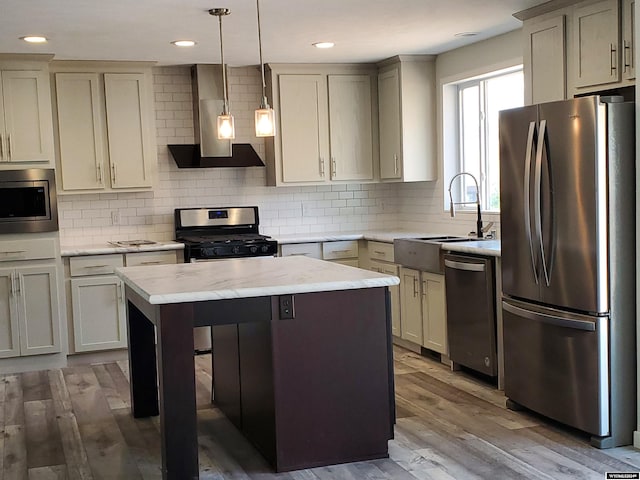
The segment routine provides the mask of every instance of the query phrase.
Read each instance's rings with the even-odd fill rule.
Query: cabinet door
[[[620,78],[619,21],[618,0],[606,0],[600,2],[575,9],[573,19],[573,27],[574,31],[573,40],[573,56],[575,60],[575,87],[584,87],[617,82]]]
[[[322,75],[279,75],[281,151],[282,155],[282,182],[322,182],[328,179],[328,123],[326,78]]]
[[[27,267],[16,269],[17,279],[18,300],[17,305],[20,336],[20,347],[21,355],[30,355],[60,352],[59,309],[58,300],[57,275],[56,266],[43,266],[41,267]]]
[[[146,114],[151,108],[148,104],[144,74],[118,74],[104,74],[106,115],[107,123],[111,186],[113,188],[130,188],[151,186],[150,167],[156,152],[152,150],[149,138],[151,128]]]
[[[378,76],[379,114],[380,156],[380,167],[381,179],[397,179],[401,178],[401,132],[400,87],[399,68],[394,68],[386,72],[382,73]]]
[[[367,75],[328,75],[329,99],[329,118],[331,165],[331,180],[373,180],[373,146],[372,121],[371,77]]]
[[[565,15],[560,15],[545,21],[534,23],[525,23],[523,30],[523,37],[525,42],[524,55],[525,87],[525,101],[527,105],[566,99],[565,40]]]
[[[51,108],[48,74],[43,71],[2,71],[2,101],[4,109],[4,131],[2,161],[19,162],[50,162],[53,158],[53,144]]]
[[[424,340],[422,344],[424,347],[446,355],[448,353],[447,342],[446,305],[445,284],[444,275],[421,272],[422,282],[422,300],[423,322],[423,332]]]
[[[401,310],[402,314],[401,327],[401,338],[422,345],[423,341],[423,328],[422,313],[420,291],[420,272],[416,270],[400,267],[400,280]]]
[[[623,16],[623,55],[622,59],[623,65],[623,78],[627,80],[631,80],[635,79],[635,0],[623,0]]]
[[[74,347],[76,352],[80,352],[123,348],[127,347],[125,306],[122,283],[115,275],[88,277],[71,280],[72,310],[73,308]]]
[[[16,308],[14,270],[5,268],[0,270],[0,358],[19,356],[20,352],[19,343],[19,333]]]
[[[103,134],[103,111],[100,101],[98,74],[88,73],[57,73],[55,77],[56,87],[58,131],[60,155],[59,179],[61,177],[61,188],[66,191],[88,189],[99,189],[104,188],[104,170],[106,155]]]

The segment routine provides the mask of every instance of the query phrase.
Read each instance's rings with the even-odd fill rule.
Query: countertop
[[[276,235],[272,237],[280,244],[317,242],[349,240],[363,240],[393,243],[394,239],[403,238],[410,238],[431,237],[447,235],[451,235],[451,232],[428,232],[404,231],[400,230],[398,231],[374,231],[352,232],[342,232],[307,234],[296,234],[280,236]],[[499,239],[487,239],[474,241],[443,243],[442,245],[446,250],[500,257],[501,255],[501,243]]]
[[[213,262],[127,267],[116,269],[116,274],[123,279],[124,283],[151,304],[164,304],[291,294],[390,286],[399,284],[399,278],[348,266],[300,256],[289,257],[259,257],[240,259],[231,259]]]
[[[473,254],[500,257],[501,255],[501,243],[499,239],[487,239],[489,240],[484,240],[461,242],[442,243],[442,249],[454,252],[469,253]]]
[[[61,256],[66,257],[88,255],[113,254],[116,253],[129,253],[146,252],[170,250],[179,250],[184,249],[184,244],[172,241],[166,242],[158,242],[151,244],[124,247],[112,245],[107,242],[99,244],[75,246],[61,246]]]

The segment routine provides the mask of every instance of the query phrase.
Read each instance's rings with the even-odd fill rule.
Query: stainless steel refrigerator
[[[635,137],[634,104],[621,102],[618,97],[592,96],[502,111],[499,119],[500,157],[501,246],[504,335],[504,384],[510,408],[524,407],[590,434],[592,444],[600,448],[631,444],[636,423],[635,258]]]

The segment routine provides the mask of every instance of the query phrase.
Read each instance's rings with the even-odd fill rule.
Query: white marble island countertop
[[[265,296],[367,288],[390,286],[399,284],[398,277],[301,256],[288,257],[259,257],[206,262],[118,268],[115,273],[123,279],[124,283],[150,304],[164,304]]]

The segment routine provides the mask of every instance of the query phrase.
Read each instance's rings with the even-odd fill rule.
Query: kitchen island
[[[399,284],[396,277],[303,257],[262,257],[211,262],[122,268],[116,271],[126,285],[129,355],[133,417],[160,415],[163,479],[198,479],[198,453],[192,328],[209,325],[214,326],[214,400],[278,472],[330,464],[387,457],[387,441],[393,436],[394,398],[388,286]]]

